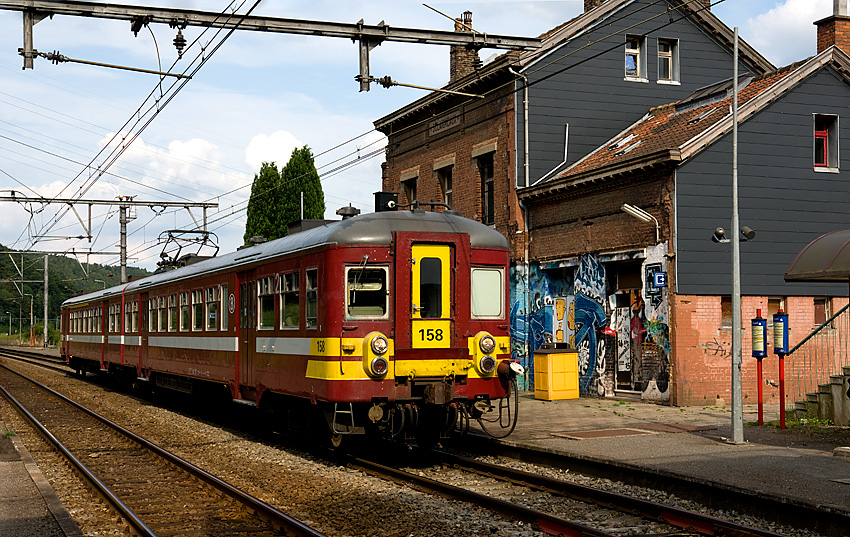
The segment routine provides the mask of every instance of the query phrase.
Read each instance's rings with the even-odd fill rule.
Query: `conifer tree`
[[[247,208],[247,220],[244,241],[247,245],[252,236],[261,236],[271,240],[282,236],[278,230],[276,214],[281,194],[281,176],[274,162],[263,162],[259,173],[255,175]]]
[[[281,225],[279,237],[285,235],[288,224],[301,220],[301,193],[304,192],[304,219],[323,219],[325,210],[325,205],[323,191],[311,150],[306,146],[294,149],[288,163],[281,169],[282,193],[280,201],[278,216],[278,221]]]

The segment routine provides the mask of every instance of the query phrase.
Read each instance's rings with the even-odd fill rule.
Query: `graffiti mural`
[[[645,381],[641,399],[665,401],[669,400],[669,363],[670,353],[669,330],[668,288],[659,286],[654,273],[667,273],[667,246],[665,242],[646,249],[647,254],[643,272],[643,296],[645,304],[641,321],[644,332],[644,347],[646,351],[642,361],[641,377]]]
[[[605,367],[605,340],[598,341],[597,332],[607,326],[608,318],[604,309],[606,298],[606,280],[604,267],[595,255],[583,255],[580,259],[575,278],[574,320],[575,332],[575,346],[578,352],[579,378],[579,390],[581,395],[605,395],[604,375]]]
[[[615,388],[640,391],[642,399],[663,401],[669,399],[669,369],[670,345],[668,321],[668,289],[657,285],[655,273],[667,273],[666,244],[646,248],[646,260],[639,266],[641,287],[628,288],[609,294],[605,266],[597,255],[585,254],[576,260],[577,264],[531,265],[527,275],[523,266],[511,267],[511,318],[512,356],[521,362],[528,372],[521,382],[520,389],[534,389],[533,353],[546,342],[564,342],[575,348],[578,354],[579,391],[582,396],[613,396]]]

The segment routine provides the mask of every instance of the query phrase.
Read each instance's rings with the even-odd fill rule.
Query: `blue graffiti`
[[[575,321],[577,329],[575,337],[576,347],[580,346],[585,340],[588,352],[586,368],[582,367],[582,372],[579,382],[579,389],[581,394],[588,394],[590,385],[596,371],[597,336],[596,332],[607,324],[607,317],[601,305],[597,302],[580,293],[575,296]]]

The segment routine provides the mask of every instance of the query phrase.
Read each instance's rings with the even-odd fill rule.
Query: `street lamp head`
[[[742,226],[741,228],[741,232],[743,236],[743,240],[753,240],[755,236],[755,231],[751,228],[747,226]]]
[[[645,211],[635,206],[627,204],[623,204],[620,209],[625,212],[631,216],[644,222],[649,223],[653,221],[653,217]]]

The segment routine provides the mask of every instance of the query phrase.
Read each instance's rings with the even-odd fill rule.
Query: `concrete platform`
[[[10,430],[0,418],[0,535],[20,537],[83,537],[82,533],[18,437],[4,434]]]
[[[783,430],[771,426],[759,427],[747,423],[757,423],[757,405],[744,405],[744,444],[730,444],[732,420],[730,408],[724,406],[672,407],[626,400],[585,398],[559,401],[541,401],[528,394],[520,394],[519,421],[515,431],[503,443],[593,460],[612,461],[661,473],[671,473],[707,483],[720,483],[739,490],[748,490],[798,503],[824,506],[850,514],[850,458],[835,448],[850,446],[850,430],[846,427],[820,431],[799,427]],[[768,405],[765,411],[765,421],[779,419],[779,405]]]

